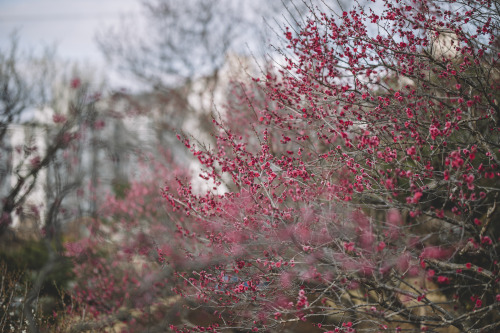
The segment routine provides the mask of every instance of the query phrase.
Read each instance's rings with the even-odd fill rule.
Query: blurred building
[[[212,76],[200,78],[185,86],[142,93],[129,93],[122,91],[115,91],[104,97],[89,92],[88,86],[78,81],[71,83],[52,106],[31,110],[25,121],[9,125],[4,140],[0,171],[0,197],[6,198],[19,179],[28,175],[34,165],[42,160],[67,122],[72,121],[71,126],[66,129],[72,138],[68,145],[56,152],[49,163],[41,169],[35,177],[26,182],[25,187],[20,193],[27,193],[20,206],[11,213],[11,225],[23,233],[36,232],[44,226],[52,204],[62,198],[57,215],[57,223],[61,225],[81,217],[97,215],[106,195],[111,193],[118,194],[126,190],[129,182],[144,176],[144,162],[149,158],[160,160],[165,151],[169,150],[172,160],[163,162],[184,165],[192,170],[194,175],[198,175],[200,166],[176,135],[180,132],[191,133],[198,140],[213,145],[212,113],[216,104],[219,112],[224,112],[223,106],[228,97],[231,81],[239,79],[248,79],[249,61],[233,55],[227,57],[225,65]],[[158,189],[164,185],[162,179],[158,179]]]

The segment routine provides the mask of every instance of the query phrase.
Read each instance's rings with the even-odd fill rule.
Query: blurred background
[[[22,39],[21,45],[24,50],[30,50],[37,52],[47,47],[53,47],[57,49],[57,54],[60,58],[75,61],[91,64],[95,67],[101,69],[106,68],[105,58],[99,49],[95,39],[98,30],[119,24],[122,18],[129,17],[137,21],[142,18],[140,2],[135,0],[79,1],[41,0],[1,0],[0,5],[0,47],[4,49],[9,48],[13,33]],[[116,79],[115,84],[121,85],[120,79]],[[111,71],[107,71],[109,75],[113,78]]]

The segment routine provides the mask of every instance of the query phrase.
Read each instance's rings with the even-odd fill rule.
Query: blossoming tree
[[[164,196],[176,214],[172,215],[177,231],[169,236],[177,243],[163,263],[163,272],[169,272],[166,287],[215,317],[208,326],[189,322],[162,324],[174,331],[216,331],[227,330],[278,331],[303,323],[319,331],[342,332],[393,330],[399,331],[484,332],[498,330],[500,301],[497,211],[500,170],[499,47],[498,33],[500,14],[497,2],[490,0],[469,1],[397,0],[355,5],[350,11],[325,13],[312,10],[298,31],[285,30],[289,50],[283,50],[284,64],[270,69],[250,85],[236,85],[226,112],[213,120],[218,129],[216,148],[209,149],[180,137],[205,168],[200,177],[214,182],[215,186],[201,195],[190,183],[179,180],[177,185],[165,189]]]

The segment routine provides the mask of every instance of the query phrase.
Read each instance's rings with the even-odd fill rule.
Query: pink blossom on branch
[[[195,195],[185,182],[178,193],[166,192],[165,196],[175,210],[183,210],[196,214],[196,230],[209,234],[209,246],[221,248],[225,256],[232,257],[232,241],[241,245],[237,255],[252,263],[231,276],[235,284],[254,279],[261,281],[253,294],[225,292],[225,296],[217,298],[208,284],[204,291],[219,303],[237,308],[248,304],[246,298],[258,299],[263,307],[285,298],[294,305],[296,297],[289,277],[294,276],[300,292],[309,297],[307,311],[284,305],[273,308],[273,318],[261,319],[252,311],[228,313],[242,328],[247,321],[265,327],[278,324],[277,318],[298,318],[302,320],[329,310],[314,306],[317,295],[338,299],[343,292],[378,290],[384,295],[401,286],[383,281],[392,273],[397,281],[420,277],[429,283],[436,281],[435,294],[443,287],[460,290],[480,275],[470,272],[458,279],[452,277],[464,263],[461,254],[488,247],[494,238],[480,235],[475,220],[485,214],[498,180],[496,176],[487,194],[483,175],[499,168],[497,155],[485,166],[494,149],[492,143],[498,136],[496,105],[492,99],[498,88],[476,91],[465,73],[473,67],[495,68],[496,54],[484,52],[482,44],[469,39],[468,29],[454,13],[458,10],[482,11],[489,2],[463,4],[464,9],[448,3],[453,10],[441,10],[433,0],[417,4],[410,1],[382,2],[381,16],[367,7],[358,6],[339,15],[320,13],[305,21],[296,34],[286,29],[285,36],[292,51],[282,68],[271,69],[250,88],[247,96],[263,82],[266,95],[254,100],[247,118],[254,126],[249,134],[231,122],[218,122],[217,148],[211,151],[196,150],[186,143],[206,169],[205,176],[217,182],[228,179],[232,180],[231,190],[223,195]],[[359,328],[366,321],[379,320],[381,327],[389,327],[383,319],[359,313]],[[446,324],[462,329],[468,325],[457,316]],[[490,87],[498,87],[495,78],[476,77]],[[494,30],[487,30],[482,35],[495,43]],[[440,27],[447,27],[451,37],[440,38]],[[272,264],[295,259],[294,267]],[[491,254],[488,261],[477,265],[492,267],[495,256]],[[448,42],[455,51],[437,51]],[[468,247],[467,236],[482,247]],[[366,21],[384,28],[372,31]],[[251,199],[242,205],[240,199],[243,193]],[[377,297],[366,296],[366,302],[377,302]],[[397,311],[386,304],[377,304],[389,311]],[[218,270],[227,271],[231,267],[224,263]],[[345,203],[359,205],[364,210],[358,210]],[[232,118],[235,104],[228,106]],[[413,320],[409,314],[405,319],[410,325]],[[283,282],[292,290],[282,290]],[[378,212],[387,212],[385,219]]]
[[[490,10],[493,1],[379,1],[379,8],[357,5],[342,14],[314,12],[295,31],[283,31],[289,50],[281,67],[270,68],[251,84],[234,86],[227,108],[227,119],[216,119],[216,147],[204,150],[186,137],[178,137],[203,167],[200,178],[214,184],[208,191],[197,192],[187,178],[170,179],[162,195],[169,208],[165,221],[155,219],[156,207],[141,197],[141,184],[132,185],[126,199],[109,198],[109,209],[119,218],[130,219],[126,226],[136,237],[121,248],[124,257],[144,259],[144,268],[153,269],[152,263],[173,271],[168,281],[169,289],[181,298],[219,316],[218,324],[243,330],[279,331],[287,323],[321,319],[321,330],[346,331],[370,329],[419,329],[436,327],[460,331],[491,330],[499,303],[491,295],[497,294],[498,257],[496,249],[500,234],[494,225],[499,187],[499,112],[496,100],[500,97],[500,82],[498,73],[498,13]],[[353,317],[348,321],[330,315],[334,312]],[[482,294],[486,295],[471,302],[470,296]],[[159,287],[151,295],[162,294]]]

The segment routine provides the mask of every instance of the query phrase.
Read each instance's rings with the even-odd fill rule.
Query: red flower
[[[70,83],[70,87],[73,89],[78,89],[80,87],[81,83],[80,79],[79,78],[76,78],[72,79]]]
[[[450,282],[450,279],[447,277],[443,276],[439,276],[437,279],[438,283],[447,284],[451,283]]]

